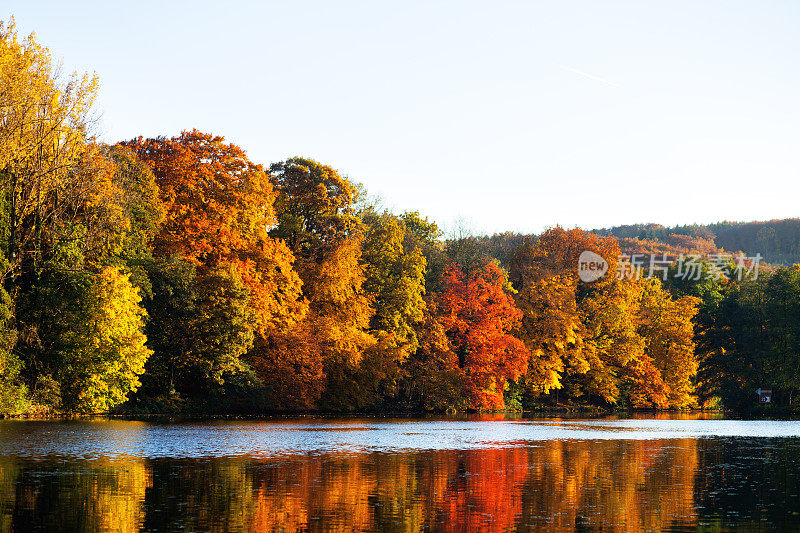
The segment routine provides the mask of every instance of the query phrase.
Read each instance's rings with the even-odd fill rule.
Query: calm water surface
[[[373,419],[246,421],[220,421],[176,424],[117,421],[41,422],[0,420],[0,531],[588,531],[655,531],[800,530],[800,422],[703,419],[698,417],[579,420],[491,418],[405,420]]]

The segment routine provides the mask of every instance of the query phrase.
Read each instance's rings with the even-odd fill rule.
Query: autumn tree
[[[35,267],[54,266],[53,260],[61,260],[61,267],[74,269],[83,267],[98,268],[110,264],[136,271],[135,280],[147,291],[147,280],[142,268],[151,258],[149,247],[164,215],[154,177],[145,164],[123,147],[88,143],[70,173],[69,188],[65,185],[52,200],[55,207],[51,215],[42,220],[42,235],[35,257]],[[75,201],[62,201],[70,197]]]
[[[642,340],[636,330],[636,317],[640,296],[640,288],[638,284],[627,280],[611,280],[604,284],[592,284],[579,301],[581,318],[585,328],[584,343],[589,347],[587,360],[590,367],[585,374],[576,375],[570,378],[575,387],[575,393],[582,395],[584,400],[610,405],[617,404],[622,398],[623,373],[625,368],[641,364],[644,349]]]
[[[409,358],[404,366],[405,378],[401,384],[400,397],[410,408],[439,411],[462,410],[471,407],[465,376],[465,370],[461,368],[458,354],[454,350],[446,331],[439,308],[439,294],[433,293],[426,296],[426,311],[423,316],[423,321],[417,325],[418,348]]]
[[[174,138],[136,139],[125,144],[152,167],[166,212],[166,218],[154,240],[155,253],[159,257],[177,256],[198,266],[201,274],[208,270],[227,263],[240,272],[243,280],[250,292],[251,305],[256,310],[259,327],[271,327],[277,324],[291,324],[294,316],[302,312],[302,303],[298,301],[300,292],[300,281],[292,268],[294,257],[284,244],[269,237],[267,230],[275,221],[273,206],[275,196],[267,173],[261,166],[251,162],[239,147],[224,142],[224,138],[192,130]]]
[[[536,239],[526,239],[510,257],[511,269],[510,276],[518,290],[516,301],[522,312],[520,336],[532,354],[525,385],[529,394],[535,397],[560,389],[568,383],[572,396],[583,394],[587,382],[595,383],[597,391],[603,389],[606,396],[615,392],[616,388],[604,383],[606,368],[593,335],[608,335],[608,330],[587,324],[585,319],[591,315],[583,309],[599,298],[602,310],[602,293],[611,282],[619,253],[615,239],[600,236],[577,229],[569,230],[556,227],[548,230]],[[587,250],[596,253],[608,261],[610,274],[594,283],[592,287],[581,286],[578,276],[578,260],[581,253]],[[591,372],[595,379],[587,380],[585,375]]]
[[[40,235],[33,241],[34,247],[22,262],[13,283],[16,297],[14,314],[20,334],[15,348],[25,363],[23,374],[32,392],[39,397],[42,389],[48,390],[41,403],[77,410],[104,410],[117,404],[138,387],[140,368],[149,355],[149,350],[137,350],[138,337],[132,332],[133,324],[142,325],[137,313],[141,312],[139,287],[149,290],[149,280],[141,268],[134,287],[130,283],[129,251],[139,248],[139,255],[147,256],[148,237],[132,218],[136,206],[152,210],[152,225],[158,225],[160,205],[154,195],[152,176],[145,174],[137,185],[125,187],[125,180],[130,174],[119,168],[106,147],[88,142],[68,172],[61,189],[46,200],[52,207],[40,221]],[[120,318],[125,324],[115,324],[112,319],[97,330],[79,332],[76,315],[78,309],[87,317],[118,312],[128,314]],[[126,329],[134,353],[98,353],[97,338],[108,334],[107,342],[114,343],[122,333],[114,332],[115,328]],[[106,372],[102,365],[121,366],[114,359],[130,357],[130,366]],[[85,376],[73,373],[76,365],[87,365]],[[87,298],[99,298],[100,311]]]
[[[548,393],[563,386],[562,379],[566,372],[573,374],[583,374],[589,370],[583,339],[585,331],[578,310],[576,298],[576,283],[570,276],[561,275],[527,282],[516,297],[516,303],[522,314],[519,336],[531,352],[531,357],[524,383],[529,393],[535,396]]]
[[[377,342],[368,330],[372,315],[371,298],[362,290],[365,279],[360,261],[362,238],[348,238],[332,249],[317,263],[306,263],[305,274],[312,281],[303,285],[309,305],[308,313],[296,326],[284,332],[274,333],[257,341],[251,356],[252,362],[273,397],[275,405],[307,409],[317,406],[321,398],[322,405],[329,409],[346,410],[354,408],[353,398],[357,398],[355,387],[365,352]]]
[[[657,278],[641,281],[642,294],[637,315],[638,331],[645,341],[644,354],[658,370],[658,374],[665,385],[666,405],[678,408],[690,407],[696,403],[695,390],[693,380],[698,370],[698,361],[695,353],[694,330],[693,320],[698,310],[699,299],[689,296],[673,299]],[[652,384],[652,379],[646,380]]]
[[[102,412],[123,402],[129,393],[136,390],[140,384],[139,377],[144,371],[145,362],[150,354],[143,331],[144,310],[138,305],[141,299],[136,288],[132,286],[127,275],[112,267],[106,267],[97,275],[72,275],[65,279],[69,284],[61,290],[56,284],[50,285],[49,300],[61,302],[58,315],[54,317],[50,328],[51,360],[54,364],[53,370],[61,385],[61,400],[64,408],[86,412]]]
[[[296,326],[285,332],[256,336],[254,346],[248,355],[247,359],[264,385],[265,404],[271,409],[280,410],[306,411],[315,409],[325,389],[326,377],[324,362],[319,346],[316,341],[314,324],[308,320],[303,320]]]
[[[341,397],[345,388],[349,398],[338,403],[354,409],[376,409],[395,400],[400,391],[401,380],[405,377],[403,364],[419,346],[417,327],[422,321],[426,308],[424,299],[425,287],[425,258],[417,238],[408,231],[403,220],[386,212],[380,214],[369,208],[360,214],[366,228],[360,261],[364,272],[363,289],[374,311],[369,323],[369,329],[376,342],[365,345],[362,359],[356,364],[343,365],[328,375],[342,383],[336,396]],[[326,399],[333,398],[328,393]]]
[[[440,292],[442,279],[445,271],[452,261],[445,251],[445,243],[441,240],[442,232],[436,223],[421,215],[416,211],[409,211],[400,215],[406,227],[406,240],[412,241],[414,246],[419,246],[425,258],[426,263],[425,286],[427,292]]]
[[[529,239],[513,253],[512,261],[512,277],[519,289],[516,301],[523,313],[520,337],[533,353],[524,385],[533,399],[564,387],[568,399],[605,405],[626,404],[636,407],[686,407],[694,403],[694,376],[698,369],[693,338],[693,320],[699,300],[691,297],[672,297],[655,279],[635,279],[615,275],[619,249],[616,239],[574,229],[566,230],[557,227],[547,231],[535,240]],[[593,282],[584,284],[578,277],[578,257],[586,249],[604,258],[608,264],[608,274]]]
[[[16,273],[24,260],[34,261],[39,250],[44,225],[57,216],[62,207],[81,201],[82,188],[76,187],[74,167],[79,164],[85,149],[90,109],[98,89],[97,76],[72,74],[64,80],[53,60],[50,51],[36,42],[33,35],[23,39],[19,37],[13,20],[8,24],[0,24],[0,110],[0,182],[5,206],[4,235],[5,254]]]
[[[467,390],[471,405],[476,408],[498,409],[504,407],[503,394],[507,380],[516,378],[526,370],[530,353],[521,341],[509,333],[519,327],[522,314],[516,307],[512,298],[506,291],[510,288],[504,274],[496,264],[488,263],[481,269],[466,275],[457,265],[450,266],[445,276],[445,290],[441,298],[441,320],[459,361],[459,367],[464,371]]]
[[[13,23],[0,29],[0,156],[2,246],[11,263],[4,273],[4,285],[12,300],[13,329],[20,332],[12,349],[24,362],[19,372],[36,400],[73,409],[105,409],[118,402],[137,386],[140,369],[149,352],[140,350],[134,329],[141,325],[139,297],[130,280],[147,292],[149,284],[143,267],[134,265],[133,255],[147,256],[147,249],[162,212],[152,175],[132,154],[94,142],[90,135],[90,111],[97,89],[97,77],[72,75],[63,79],[48,50],[31,38],[19,40]],[[93,333],[68,326],[76,308],[85,311],[85,321],[96,315]],[[130,341],[132,352],[117,353],[102,343],[114,343],[123,338]],[[87,299],[98,298],[95,308]],[[84,365],[82,378],[76,366]],[[128,367],[118,361],[129,358]],[[107,316],[120,313],[116,319]]]
[[[139,159],[133,151],[121,145],[99,145],[99,151],[107,160],[113,163],[111,180],[104,179],[102,185],[108,191],[113,191],[119,215],[110,234],[118,234],[118,253],[108,261],[125,268],[130,272],[131,280],[142,292],[142,297],[149,297],[151,293],[150,279],[147,272],[153,263],[152,242],[159,232],[165,216],[165,210],[160,198],[154,175],[147,163]]]
[[[192,130],[173,138],[136,139],[124,144],[151,167],[167,215],[152,243],[156,257],[167,262],[178,260],[193,265],[193,275],[184,267],[170,270],[181,275],[173,280],[178,285],[158,284],[168,293],[174,290],[183,294],[192,303],[193,317],[174,326],[191,338],[191,332],[198,333],[196,345],[179,347],[171,340],[165,342],[166,351],[156,355],[166,360],[159,366],[172,369],[187,365],[192,368],[205,368],[202,374],[213,382],[220,382],[222,373],[240,368],[240,357],[253,346],[255,330],[261,335],[280,334],[293,326],[305,313],[305,303],[301,297],[301,281],[293,268],[294,256],[284,243],[269,236],[268,230],[275,222],[273,203],[276,197],[268,174],[261,166],[251,162],[239,147],[224,142],[224,138]],[[167,308],[151,310],[151,314],[164,324],[177,318]],[[184,358],[181,364],[175,365],[175,357]]]
[[[422,320],[425,307],[424,297],[425,289],[424,285],[426,262],[420,247],[411,236],[407,238],[408,231],[403,220],[388,213],[379,214],[371,213],[365,217],[367,227],[361,260],[365,270],[364,291],[373,296],[373,305],[375,312],[370,323],[372,331],[378,331],[392,336],[392,342],[403,348],[406,353],[412,352],[418,345],[414,325]]]
[[[365,227],[354,211],[357,189],[334,169],[313,160],[295,157],[271,166],[272,178],[277,194],[275,205],[277,224],[269,234],[286,242],[296,258],[296,267],[303,284],[303,294],[308,302],[308,312],[293,330],[266,340],[255,353],[262,376],[286,396],[301,395],[316,399],[322,396],[323,390],[313,390],[306,393],[281,385],[293,383],[319,383],[317,369],[321,368],[324,375],[326,396],[320,401],[329,408],[346,409],[350,407],[347,389],[353,382],[365,353],[377,341],[369,332],[373,312],[372,297],[363,290],[366,278],[362,261],[362,247],[365,237]],[[284,345],[302,346],[295,361],[290,360],[295,354],[278,355],[264,350],[275,350]],[[271,373],[266,362],[280,362],[282,379]]]
[[[294,157],[271,166],[272,181],[278,194],[275,204],[275,210],[278,224],[271,232],[273,236],[283,239],[300,261],[313,263],[341,243],[343,238],[361,233],[363,225],[353,211],[358,189],[331,167],[307,158]]]
[[[330,252],[315,267],[312,273],[315,284],[309,288],[309,320],[310,330],[320,351],[328,381],[327,396],[323,401],[330,408],[348,408],[349,402],[343,400],[341,396],[347,394],[346,388],[354,371],[358,369],[366,349],[375,343],[375,339],[369,332],[369,323],[373,314],[372,299],[363,289],[365,278],[360,262],[362,237],[346,239]]]
[[[577,279],[578,271],[578,260],[582,252],[591,251],[603,257],[608,263],[609,274],[599,282],[608,281],[613,278],[619,255],[619,247],[616,239],[587,232],[577,228],[569,230],[557,226],[547,230],[536,239],[528,239],[512,254],[510,278],[516,283],[524,283],[524,280],[532,280],[567,274],[573,279]]]

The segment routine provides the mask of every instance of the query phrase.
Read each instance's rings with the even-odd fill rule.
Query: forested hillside
[[[667,227],[656,224],[642,224],[618,226],[593,231],[599,234],[610,235],[621,238],[669,242],[672,235],[679,235],[710,240],[718,247],[727,251],[741,251],[751,256],[759,253],[770,263],[790,266],[795,263],[800,263],[800,218],[778,220],[747,222],[722,222],[705,225],[690,225]]]

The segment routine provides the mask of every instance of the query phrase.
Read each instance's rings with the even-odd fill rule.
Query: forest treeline
[[[761,254],[769,263],[789,266],[800,262],[800,218],[764,221],[744,222],[722,222],[704,225],[697,224],[668,227],[656,224],[645,224],[627,225],[595,230],[598,234],[614,236],[623,239],[669,242],[677,237],[685,239],[691,238],[708,240],[721,249],[742,251],[750,255]]]
[[[91,136],[90,116],[99,81],[90,75],[61,77],[48,51],[31,37],[20,39],[12,23],[0,27],[0,273],[0,413],[192,412],[225,413],[313,410],[343,411],[513,409],[563,405],[647,408],[684,408],[715,404],[742,407],[756,402],[755,387],[773,387],[777,403],[790,404],[799,386],[800,270],[796,267],[767,270],[740,280],[721,276],[706,260],[696,280],[670,276],[615,277],[619,255],[630,248],[663,249],[664,243],[554,227],[540,235],[444,236],[436,224],[416,212],[392,213],[371,203],[364,189],[325,164],[301,156],[262,166],[219,135],[189,129],[174,137],[135,138],[109,146]],[[584,249],[607,260],[610,274],[592,283],[580,282],[576,265]],[[712,239],[702,236],[673,236],[672,251],[717,250]]]

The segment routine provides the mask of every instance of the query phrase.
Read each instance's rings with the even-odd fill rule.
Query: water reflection
[[[144,459],[124,457],[91,460],[56,458],[0,458],[0,530],[153,531],[421,531],[581,530],[585,529],[658,531],[667,530],[723,529],[736,526],[800,528],[797,467],[800,445],[795,439],[686,439],[654,440],[561,440],[525,446],[463,450],[349,453],[310,453],[280,457],[164,458]]]
[[[643,531],[727,530],[731,528],[800,530],[800,425],[796,422],[743,421],[711,419],[642,416],[635,418],[521,420],[507,417],[435,420],[319,420],[161,424],[104,421],[31,423],[0,421],[0,531],[489,531],[572,531],[576,530]]]
[[[145,496],[152,483],[151,470],[144,460],[123,458],[65,462],[57,459],[38,461],[21,461],[5,457],[0,459],[0,531],[56,531],[60,530],[83,531],[138,531],[145,518]]]

